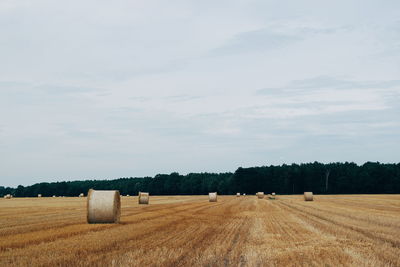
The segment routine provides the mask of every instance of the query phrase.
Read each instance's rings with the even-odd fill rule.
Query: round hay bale
[[[118,223],[120,220],[120,214],[121,210],[120,197],[119,191],[107,190],[96,190],[90,189],[87,196],[87,223]]]
[[[259,192],[255,195],[257,195],[259,199],[263,199],[264,197],[264,192]]]
[[[54,198],[57,196],[55,195],[51,196]]]
[[[6,199],[11,199],[12,198],[11,194],[7,194],[3,197]]]
[[[209,194],[209,202],[217,202],[217,192],[212,192],[210,193]]]
[[[37,197],[40,198],[43,196],[40,194],[39,193]]]
[[[130,197],[130,195],[128,194],[125,196]]]
[[[84,195],[85,194],[81,193],[80,192],[79,197],[84,197]]]
[[[243,196],[247,195],[245,194],[247,193],[243,193]]]
[[[149,193],[147,192],[139,192],[138,201],[139,204],[149,204]]]
[[[240,193],[237,193],[236,196],[239,197],[240,197]]]
[[[313,193],[311,192],[304,192],[304,200],[307,201],[313,201]]]
[[[270,195],[275,196],[276,195],[275,192],[271,192],[273,193]]]

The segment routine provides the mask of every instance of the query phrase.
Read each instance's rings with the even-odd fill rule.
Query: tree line
[[[19,186],[15,188],[0,186],[0,196],[11,194],[16,197],[34,197],[40,194],[45,197],[54,196],[77,196],[81,193],[86,194],[90,188],[101,190],[119,190],[122,195],[137,195],[139,191],[148,192],[152,195],[204,195],[210,192],[217,192],[221,194],[233,194],[237,192],[252,194],[259,191],[263,191],[267,193],[274,192],[278,194],[301,194],[305,191],[311,191],[317,194],[389,194],[400,193],[400,164],[384,164],[377,162],[368,162],[362,165],[347,162],[343,163],[332,163],[326,164],[316,162],[312,163],[256,167],[244,168],[240,167],[233,173],[191,173],[183,176],[176,172],[169,174],[159,174],[154,177],[132,178],[122,178],[110,180],[90,180],[44,183],[39,183],[28,186]]]

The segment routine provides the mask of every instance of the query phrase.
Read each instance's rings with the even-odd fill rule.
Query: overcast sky
[[[0,186],[26,185],[40,182],[96,178],[100,179],[136,176],[152,176],[158,173],[218,172],[233,171],[238,167],[255,166],[286,163],[353,161],[360,164],[367,161],[400,162],[400,1],[319,1],[268,1],[262,0],[230,1],[127,1],[71,0],[65,1],[43,0],[0,0]]]

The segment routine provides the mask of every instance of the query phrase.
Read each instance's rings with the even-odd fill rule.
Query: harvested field
[[[259,199],[255,195],[239,197],[233,196],[218,196],[218,202],[208,202],[208,196],[152,196],[151,205],[139,205],[137,197],[121,197],[121,224],[86,224],[86,198],[15,198],[10,200],[0,199],[0,266],[41,266],[45,265],[78,266],[269,266],[400,266],[400,195],[368,195],[314,196],[314,202],[305,202],[303,195],[289,196],[279,196],[278,200]]]

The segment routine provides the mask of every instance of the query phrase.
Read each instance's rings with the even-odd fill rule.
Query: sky
[[[159,173],[224,172],[243,167],[311,162],[317,161],[325,163],[350,161],[362,164],[367,161],[391,163],[400,161],[400,1],[319,1],[268,1],[262,0],[230,1],[173,1],[34,0],[0,0],[0,185],[12,186],[54,181],[152,176]]]

